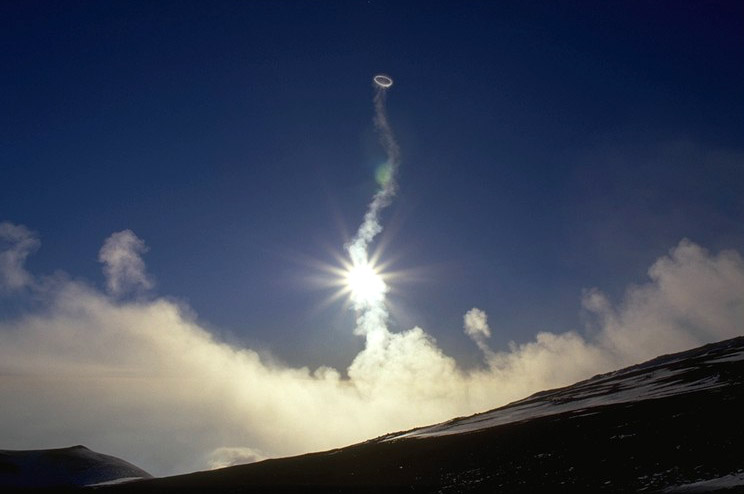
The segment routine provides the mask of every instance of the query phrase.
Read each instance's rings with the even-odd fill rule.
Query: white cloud
[[[130,460],[155,474],[171,474],[271,456],[287,455],[341,446],[386,433],[489,409],[545,388],[565,385],[596,373],[744,332],[744,264],[737,253],[727,251],[714,255],[685,240],[651,267],[647,283],[630,288],[623,302],[614,304],[597,290],[586,292],[583,305],[595,318],[596,329],[588,337],[576,332],[538,334],[533,342],[485,353],[487,367],[465,372],[420,327],[396,334],[382,327],[365,332],[366,345],[347,370],[348,379],[332,368],[291,368],[263,360],[256,351],[220,343],[194,320],[189,311],[166,299],[119,301],[81,282],[62,281],[35,294],[46,299],[44,306],[0,323],[0,433],[5,448],[37,448],[80,444]],[[125,254],[123,264],[142,275],[108,278],[128,281],[108,287],[112,295],[120,295],[122,286],[143,286],[144,267],[139,254],[145,245],[131,232],[121,232],[106,240],[106,269],[116,264],[114,252],[135,253],[136,263]],[[488,335],[486,313],[469,310],[464,329],[481,339]]]
[[[727,250],[713,256],[701,247],[685,239],[667,255],[656,261],[647,272],[652,282],[628,288],[625,299],[619,309],[614,308],[598,290],[591,291],[583,306],[595,313],[602,323],[603,330],[600,336],[601,344],[612,349],[623,360],[652,358],[660,353],[691,347],[699,343],[736,336],[744,333],[744,262],[738,252]]]
[[[243,464],[253,463],[265,459],[265,455],[258,451],[244,447],[220,447],[211,452],[207,458],[207,464],[210,469],[214,469]]]
[[[491,334],[490,329],[487,323],[487,316],[485,312],[477,308],[473,308],[467,312],[464,317],[464,330],[467,335],[473,337],[479,336],[485,338],[490,338]]]
[[[146,272],[144,262],[141,255],[148,250],[144,242],[140,239],[130,230],[126,230],[112,234],[107,238],[99,253],[99,261],[104,264],[104,272],[106,276],[107,289],[113,296],[119,296],[132,291],[152,288],[154,283]]]
[[[0,227],[0,294],[18,290],[29,285],[32,281],[32,276],[24,269],[24,263],[28,255],[34,252],[40,245],[37,235],[22,225],[16,225],[9,222],[1,222]]]
[[[486,341],[491,335],[490,329],[487,322],[487,316],[485,312],[477,308],[473,308],[464,315],[464,332],[472,339],[487,358],[492,358],[492,353]]]

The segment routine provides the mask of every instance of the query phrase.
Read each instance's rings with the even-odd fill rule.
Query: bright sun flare
[[[387,290],[387,286],[380,275],[371,264],[367,263],[351,266],[346,274],[346,283],[350,293],[350,297],[353,303],[367,305],[373,304],[382,301],[384,295]]]

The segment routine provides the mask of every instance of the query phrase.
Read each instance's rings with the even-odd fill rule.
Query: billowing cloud
[[[491,335],[490,329],[487,322],[487,316],[485,312],[477,308],[473,308],[464,315],[464,331],[476,344],[487,357],[490,357],[492,353],[486,341]]]
[[[119,296],[129,292],[152,288],[154,282],[146,272],[144,262],[141,255],[148,250],[144,242],[140,239],[130,230],[126,230],[112,234],[106,241],[99,253],[99,262],[103,263],[109,293],[115,296]]]
[[[466,334],[471,337],[480,336],[478,337],[488,338],[491,336],[490,329],[487,323],[487,316],[485,312],[477,308],[473,308],[467,312],[464,317],[464,329]]]
[[[733,250],[712,254],[686,239],[651,266],[647,282],[630,288],[624,299],[615,304],[597,289],[586,291],[582,306],[592,317],[592,328],[585,332],[539,333],[532,342],[484,352],[485,366],[465,371],[420,327],[394,334],[383,326],[365,332],[366,345],[343,375],[336,368],[293,368],[264,360],[256,351],[223,343],[198,324],[189,309],[165,298],[123,300],[117,297],[126,288],[150,286],[140,255],[145,245],[131,232],[125,231],[108,238],[101,255],[107,271],[112,266],[134,267],[108,271],[108,294],[79,281],[63,280],[47,284],[34,295],[44,301],[23,313],[0,321],[0,434],[5,448],[41,448],[83,443],[94,449],[125,458],[158,475],[175,473],[346,445],[382,434],[493,408],[542,389],[563,385],[651,357],[744,333],[744,262]],[[475,309],[465,319],[465,332],[484,341],[489,332],[485,312]],[[22,261],[0,264],[2,280],[23,270]],[[7,244],[5,252],[19,250],[18,242]]]
[[[739,335],[744,331],[744,262],[738,252],[727,250],[713,256],[705,249],[685,239],[667,255],[656,261],[647,272],[652,282],[629,288],[620,308],[614,308],[604,295],[596,289],[589,291],[584,298],[584,307],[597,316],[602,328],[599,338],[602,345],[612,349],[624,361],[649,358],[667,351],[672,344],[678,349],[690,347],[699,343]]]
[[[31,275],[25,270],[24,265],[26,258],[38,248],[40,244],[37,236],[25,227],[21,225],[16,225],[9,222],[1,222],[0,227],[0,294],[14,291],[29,285],[32,280]]]

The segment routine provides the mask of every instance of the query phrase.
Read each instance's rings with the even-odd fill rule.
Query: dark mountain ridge
[[[14,488],[60,488],[79,487],[125,479],[134,479],[151,478],[150,474],[138,467],[119,458],[95,452],[81,445],[71,447],[40,450],[0,450],[0,489],[4,490]]]

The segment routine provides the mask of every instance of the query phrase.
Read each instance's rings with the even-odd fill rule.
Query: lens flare
[[[366,262],[351,266],[346,273],[345,281],[350,294],[350,298],[353,304],[358,307],[371,306],[382,302],[386,293],[388,288],[378,271],[370,263]]]

